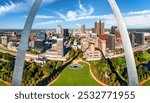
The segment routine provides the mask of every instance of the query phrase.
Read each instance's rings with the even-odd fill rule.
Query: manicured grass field
[[[99,86],[99,84],[94,80],[90,74],[89,68],[88,64],[84,63],[80,63],[83,65],[82,68],[78,69],[75,70],[68,67],[66,67],[60,75],[60,77],[50,86]]]
[[[4,86],[6,85],[2,82],[0,82],[0,86]]]
[[[150,86],[150,80],[146,82],[145,81],[144,86]]]

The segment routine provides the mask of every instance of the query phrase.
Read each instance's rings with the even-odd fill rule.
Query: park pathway
[[[100,81],[96,78],[92,72],[92,69],[90,63],[87,62],[81,59],[75,60],[77,62],[83,62],[89,65],[89,67],[90,73],[93,79],[98,83],[103,86],[108,86],[108,85]]]
[[[144,80],[139,83],[140,86],[143,86],[146,82],[150,80],[150,78],[149,78],[145,80]]]
[[[8,82],[1,79],[0,80],[2,82],[7,86],[11,86],[11,83]]]
[[[81,59],[77,59],[79,60],[73,60],[76,62],[81,62],[85,63],[89,65],[89,70],[91,75],[94,80],[102,86],[108,86],[108,85],[100,81],[96,78],[92,72],[92,70],[91,65],[87,62]],[[59,77],[60,77],[61,73],[58,75],[59,76],[47,85],[49,86],[55,82],[55,80],[56,82]]]

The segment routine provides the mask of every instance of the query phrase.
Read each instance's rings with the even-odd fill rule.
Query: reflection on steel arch
[[[127,29],[124,21],[120,11],[118,7],[116,2],[114,1],[116,0],[108,0],[109,3],[113,11],[117,21],[119,29],[121,33],[122,43],[123,41],[123,46],[125,54],[126,61],[127,65],[128,76],[129,80],[129,85],[133,86],[137,86],[138,84],[138,79],[136,67],[134,57],[132,48],[129,37]]]
[[[25,55],[28,45],[28,41],[30,33],[34,19],[38,9],[42,1],[43,0],[35,0],[35,1],[29,14],[24,27],[23,31],[21,35],[21,38],[19,46],[18,51],[16,58],[14,70],[12,82],[13,87],[14,86],[21,86],[22,82],[22,77],[24,65],[25,59]]]

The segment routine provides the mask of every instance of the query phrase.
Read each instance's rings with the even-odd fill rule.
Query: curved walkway
[[[140,87],[141,86],[145,85],[143,84],[150,80],[150,78],[149,78],[145,80],[144,80],[139,83]]]
[[[92,72],[91,67],[91,65],[87,62],[81,59],[77,60],[74,60],[78,62],[83,62],[89,65],[89,67],[90,73],[93,79],[102,86],[108,86],[108,85],[104,83],[99,81],[94,75]],[[59,77],[60,77],[61,73],[60,73],[57,78],[56,78],[46,86],[49,86],[55,82],[55,80],[56,82]]]
[[[0,80],[2,82],[7,86],[11,86],[11,83],[8,82],[1,79]]]
[[[100,81],[96,78],[92,72],[91,67],[91,65],[87,62],[81,59],[77,60],[74,60],[78,62],[83,62],[89,65],[89,67],[90,73],[93,79],[98,83],[103,86],[108,86],[108,85]]]
[[[60,76],[61,72],[57,77],[58,78],[56,78],[51,82],[46,86],[51,86],[56,80],[57,82],[57,80]]]

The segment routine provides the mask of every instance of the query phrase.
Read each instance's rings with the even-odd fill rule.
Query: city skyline
[[[94,78],[98,78],[95,81],[101,85],[118,85],[122,86],[129,85],[135,86],[136,85],[143,85],[141,80],[148,79],[148,75],[150,75],[149,69],[150,51],[149,42],[150,44],[150,33],[142,32],[128,32],[123,20],[121,13],[117,5],[114,0],[108,0],[114,14],[118,23],[118,27],[114,26],[111,27],[111,31],[104,32],[105,26],[104,27],[105,22],[101,21],[94,23],[94,28],[92,28],[92,31],[85,29],[85,24],[81,24],[81,29],[76,30],[64,29],[59,24],[54,32],[47,30],[45,31],[41,30],[35,31],[30,33],[33,22],[37,11],[40,6],[41,0],[36,0],[31,9],[25,24],[22,34],[18,31],[10,31],[4,30],[0,31],[1,52],[2,58],[1,62],[2,72],[0,72],[0,78],[2,78],[2,82],[8,80],[12,79],[12,85],[16,86],[27,85],[48,85],[58,76],[63,72],[65,68],[76,69],[89,68],[93,67],[93,69],[98,73],[90,75]],[[85,13],[85,11],[79,0],[80,7]],[[5,61],[11,62],[11,66],[7,64],[3,64],[7,62]],[[25,75],[23,75],[23,69],[27,69],[24,73],[28,73]],[[12,75],[7,75],[12,73],[14,66],[13,78]],[[82,62],[90,66],[89,67],[85,66]],[[29,64],[31,63],[31,66],[25,66]],[[136,74],[136,70],[139,76],[139,78]],[[36,79],[37,77],[41,77],[41,79]],[[30,80],[28,82],[28,78],[33,78]],[[132,47],[130,46],[132,41]],[[12,69],[6,69],[10,67]],[[38,71],[42,69],[44,71]],[[99,80],[103,81],[99,83]],[[132,54],[133,51],[135,55]],[[96,83],[92,85],[97,85]],[[138,78],[140,82],[139,84]],[[10,58],[7,57],[10,56]],[[66,77],[68,73],[67,72]],[[83,75],[86,76],[86,74]],[[87,82],[87,80],[84,81]]]
[[[68,0],[63,1],[61,0],[44,0],[44,2],[40,8],[37,15],[34,23],[33,28],[40,29],[45,29],[54,28],[58,25],[62,25],[62,27],[67,28],[80,28],[81,24],[85,24],[87,28],[91,28],[95,25],[92,23],[101,19],[104,23],[105,21],[105,27],[109,29],[112,25],[116,25],[116,23],[110,7],[107,1],[108,0],[99,0],[101,1],[93,0],[76,0],[72,1]],[[1,24],[0,25],[0,29],[22,29],[26,19],[28,13],[34,0],[12,0],[2,0],[0,3],[0,20]],[[123,14],[124,18],[128,28],[146,28],[150,27],[150,23],[148,23],[150,20],[150,8],[148,5],[150,1],[146,0],[141,0],[143,1],[137,0],[133,1],[129,0],[122,1],[116,0]]]

